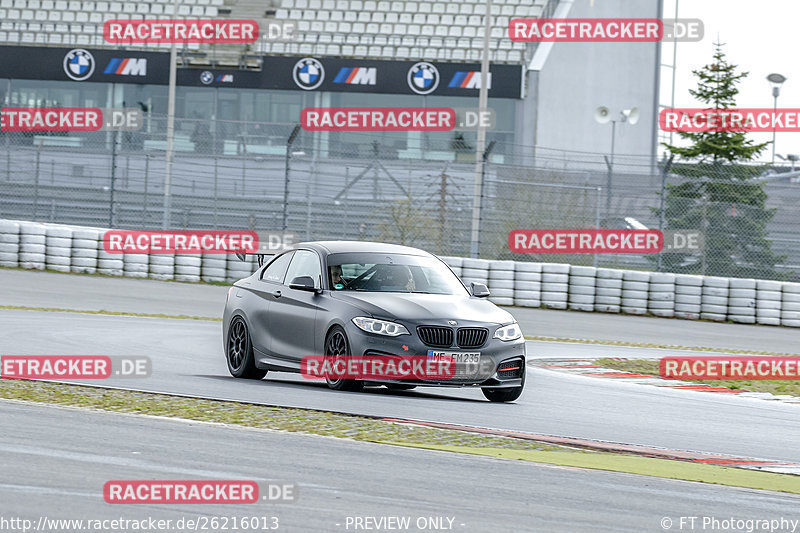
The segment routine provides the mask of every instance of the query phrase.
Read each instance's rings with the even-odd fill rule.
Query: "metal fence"
[[[449,256],[469,256],[476,166],[469,136],[315,133],[301,132],[291,146],[286,145],[294,124],[266,124],[218,121],[178,120],[169,201],[165,202],[165,142],[159,117],[151,118],[142,133],[91,132],[77,136],[0,132],[0,218],[19,219],[131,229],[160,229],[166,219],[170,229],[231,229],[280,230],[284,224],[305,239],[360,239],[404,243]],[[479,251],[482,258],[540,261],[745,277],[796,279],[800,270],[800,222],[795,215],[800,201],[800,182],[793,171],[760,178],[725,180],[725,168],[706,177],[689,178],[651,168],[647,157],[617,156],[614,169],[604,169],[603,155],[562,152],[497,144],[484,169]],[[650,228],[692,228],[704,230],[711,241],[721,244],[695,256],[664,254],[659,261],[652,256],[612,254],[511,254],[506,240],[512,229],[563,229],[619,226],[631,218]],[[712,183],[688,192],[677,187],[686,182]],[[754,188],[761,188],[766,195],[761,208]],[[662,190],[670,191],[661,204]]]

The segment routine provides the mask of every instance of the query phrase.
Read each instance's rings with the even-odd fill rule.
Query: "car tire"
[[[345,357],[350,356],[350,345],[345,330],[340,326],[334,326],[325,338],[325,355],[326,359],[331,358],[331,363],[338,357]],[[363,389],[363,381],[342,378],[334,380],[326,378],[327,386],[334,390],[343,391],[358,392]]]
[[[512,388],[493,389],[491,388],[482,388],[482,391],[487,400],[494,403],[505,403],[514,401],[520,397],[524,389],[526,378],[526,369],[523,365],[522,381],[521,386]]]
[[[226,360],[230,374],[237,378],[260,380],[267,374],[267,370],[258,369],[255,365],[252,343],[246,323],[241,316],[235,316],[229,325],[226,346]]]
[[[404,384],[387,384],[386,387],[390,390],[398,391],[402,391],[411,390],[416,388],[416,385]]]

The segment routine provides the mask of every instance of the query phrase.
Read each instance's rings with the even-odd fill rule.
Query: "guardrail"
[[[491,293],[489,299],[499,305],[560,309],[722,321],[750,324],[778,325],[800,327],[800,283],[611,269],[553,263],[541,263],[441,257],[466,284],[475,281],[487,284]],[[255,258],[243,263],[233,255],[167,254],[108,254],[103,247],[103,237],[107,229],[0,219],[0,266],[33,269],[194,282],[218,282],[235,281],[252,273],[256,267]]]

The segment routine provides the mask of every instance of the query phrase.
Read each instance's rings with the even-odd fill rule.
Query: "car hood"
[[[511,314],[485,299],[446,295],[375,292],[365,293],[348,291],[332,293],[335,298],[353,305],[377,318],[407,320],[413,322],[428,320],[449,320],[503,324],[513,322],[514,318]]]

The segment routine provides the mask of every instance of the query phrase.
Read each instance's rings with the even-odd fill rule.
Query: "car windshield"
[[[468,294],[460,281],[446,265],[437,259],[431,257],[391,254],[368,253],[340,254],[328,256],[328,273],[332,289],[336,291],[392,292],[449,295]]]

